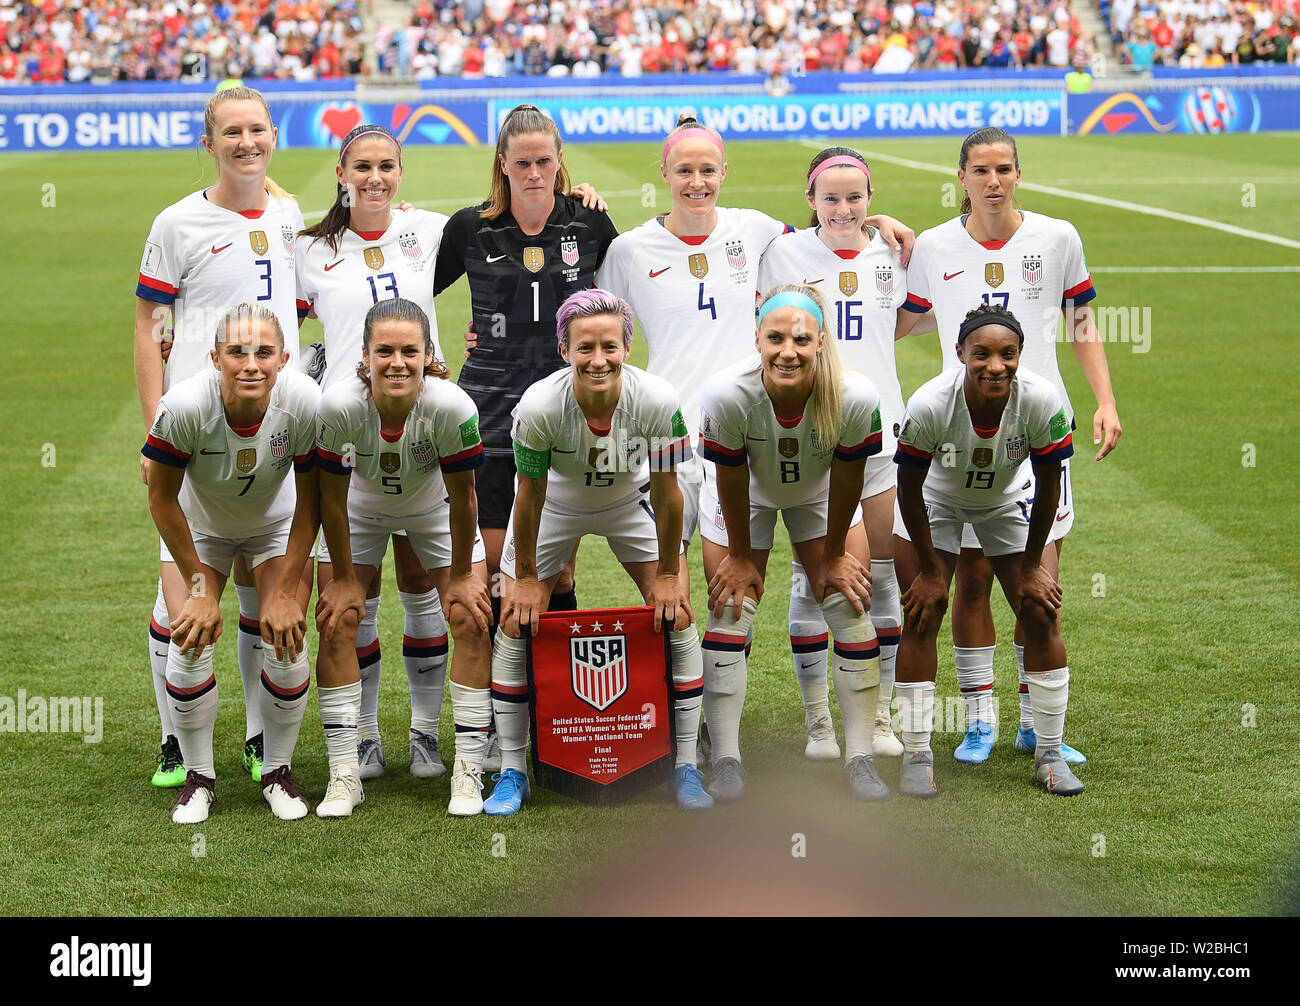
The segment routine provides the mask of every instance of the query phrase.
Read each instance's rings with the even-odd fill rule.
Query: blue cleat
[[[491,795],[483,804],[483,812],[489,815],[500,816],[507,816],[515,814],[521,809],[523,802],[530,797],[530,785],[526,775],[512,769],[506,769],[492,777],[496,784]]]
[[[703,788],[703,774],[699,769],[689,765],[684,765],[677,768],[668,780],[667,787],[670,794],[674,796],[680,809],[691,811],[711,809],[714,805],[714,800]]]
[[[964,739],[954,752],[954,757],[957,761],[967,764],[976,765],[984,763],[990,755],[994,744],[995,725],[977,719],[966,732]]]
[[[1014,750],[1024,753],[1036,753],[1036,735],[1034,730],[1020,727],[1017,732],[1014,744]],[[1068,764],[1075,765],[1087,764],[1087,757],[1062,741],[1060,748],[1063,760]]]

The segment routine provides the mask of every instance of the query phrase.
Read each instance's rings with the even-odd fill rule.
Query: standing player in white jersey
[[[403,532],[438,590],[455,645],[450,675],[456,746],[448,814],[468,817],[482,812],[480,775],[491,715],[489,622],[491,611],[478,532],[474,471],[483,461],[476,409],[466,393],[446,379],[446,367],[435,360],[428,316],[414,303],[400,298],[379,300],[365,316],[362,357],[354,378],[326,392],[321,401],[317,445],[322,521],[334,568],[334,579],[322,590],[316,613],[321,635],[317,667],[318,699],[330,765],[330,784],[317,813],[320,817],[346,817],[365,798],[359,775],[357,736],[362,689],[355,640],[367,585],[372,581],[392,534]]]
[[[324,329],[324,367],[321,384],[324,391],[355,382],[355,368],[362,355],[362,335],[366,314],[379,300],[402,297],[418,305],[429,319],[435,359],[442,362],[433,299],[433,276],[446,215],[417,209],[404,210],[394,206],[403,174],[401,148],[395,136],[383,126],[363,123],[343,138],[336,167],[337,200],[319,223],[303,231],[297,247],[298,314],[319,318]],[[404,535],[392,536],[398,593],[404,611],[403,658],[411,697],[410,772],[417,777],[438,777],[446,772],[438,750],[439,719],[443,701],[448,647],[447,629],[437,591]],[[362,703],[358,734],[360,778],[381,777],[387,764],[377,717],[382,663],[377,626],[382,570],[367,585],[365,612],[358,631],[357,648],[362,677]],[[318,549],[318,582],[322,591],[334,574],[324,542]]]
[[[909,401],[895,459],[899,466],[895,553],[906,620],[899,652],[897,685],[905,749],[899,785],[904,794],[927,799],[936,793],[930,744],[937,663],[937,639],[965,528],[972,529],[1012,608],[1024,642],[1027,685],[1036,723],[1035,773],[1038,780],[1054,795],[1074,796],[1084,788],[1063,759],[1061,741],[1068,700],[1069,672],[1059,626],[1060,591],[1056,550],[1048,545],[1060,495],[1059,467],[1073,453],[1070,422],[1052,382],[1020,367],[1021,349],[1028,341],[1013,313],[998,305],[981,305],[967,313],[957,336],[959,367],[948,369],[922,386]],[[1026,460],[1035,474],[1028,481]]]
[[[922,234],[909,269],[909,297],[899,317],[899,337],[911,331],[918,315],[934,310],[945,367],[956,366],[956,335],[967,310],[979,302],[1008,308],[1020,321],[1025,333],[1023,365],[1053,384],[1073,425],[1074,414],[1057,364],[1056,348],[1063,311],[1067,338],[1097,401],[1092,427],[1099,461],[1112,451],[1122,434],[1104,350],[1088,303],[1096,297],[1077,230],[1068,222],[1017,209],[1012,201],[1021,176],[1015,140],[1002,129],[986,128],[967,135],[960,150],[958,178],[966,193],[961,215]],[[995,637],[990,600],[994,570],[984,560],[972,531],[966,531],[957,568],[952,620],[957,678],[967,709],[967,734],[954,753],[958,761],[978,765],[987,759],[995,740],[996,716],[992,695]],[[1020,677],[1020,724],[1014,747],[1023,753],[1035,750],[1034,721],[1024,660],[1024,641],[1017,627],[1015,651]],[[1076,507],[1068,460],[1062,467],[1060,499],[1051,537],[1057,556],[1074,521]],[[1065,760],[1075,765],[1087,761],[1081,753],[1063,744]]]
[[[891,727],[891,703],[901,619],[892,550],[892,532],[896,470],[891,458],[904,407],[893,354],[897,311],[907,296],[907,272],[897,251],[865,220],[873,194],[869,167],[861,154],[846,147],[830,147],[816,154],[808,169],[805,195],[813,213],[809,228],[775,238],[764,255],[760,275],[763,289],[787,282],[815,285],[833,311],[836,347],[844,367],[866,374],[881,395],[882,452],[867,460],[861,507],[871,548],[872,618],[881,651],[880,685],[874,717],[873,754],[897,757],[903,750]],[[796,559],[790,604],[790,637],[796,676],[803,697],[808,738],[804,754],[811,760],[837,760],[840,756],[828,704],[827,673],[828,628],[804,570]]]
[[[828,308],[814,286],[793,284],[772,289],[759,305],[756,345],[760,355],[725,370],[706,387],[702,401],[700,443],[707,458],[716,464],[716,501],[708,484],[701,495],[700,524],[710,609],[704,644],[704,703],[712,740],[713,770],[708,792],[721,801],[738,800],[746,791],[738,737],[747,684],[746,641],[752,631],[778,512],[787,528],[792,548],[808,575],[834,639],[834,683],[844,718],[847,785],[856,798],[871,801],[886,799],[888,790],[876,772],[872,751],[872,727],[880,671],[879,648],[871,617],[870,547],[859,509],[866,463],[881,447],[879,395],[866,376],[841,370],[834,338],[827,331]]]
[[[205,821],[214,796],[213,729],[217,713],[217,688],[212,656],[223,625],[219,600],[236,555],[244,555],[262,598],[269,600],[277,584],[300,592],[298,603],[305,605],[310,586],[301,584],[305,551],[295,564],[285,559],[291,537],[307,546],[316,532],[316,488],[312,470],[319,391],[312,380],[289,366],[283,330],[275,314],[267,307],[244,304],[228,312],[216,329],[211,368],[172,386],[162,397],[142,454],[148,469],[149,506],[163,542],[163,581],[173,634],[167,653],[166,686],[174,727],[188,773],[170,817],[179,824]],[[310,672],[304,652],[266,654],[259,695],[265,733],[263,795],[278,818],[291,820],[305,816],[309,808],[293,784],[290,765],[307,699]],[[286,477],[293,466],[297,493]]]
[[[295,242],[304,221],[294,200],[266,175],[277,134],[262,94],[242,86],[217,92],[205,106],[203,148],[217,161],[217,184],[188,196],[159,213],[150,231],[139,270],[134,341],[135,373],[146,428],[152,424],[162,393],[207,366],[212,334],[228,309],[246,301],[271,309],[287,336],[286,351],[296,360],[298,347],[295,307]],[[262,723],[257,696],[263,654],[258,623],[258,600],[249,571],[240,557],[233,568],[241,618],[237,650],[247,712],[244,764],[255,780],[260,778],[263,748]],[[180,787],[186,778],[164,690],[170,629],[161,579],[147,639],[163,740],[154,786]],[[173,323],[169,333],[165,327],[169,312]],[[164,345],[171,346],[164,366]]]
[[[713,805],[695,763],[703,678],[700,643],[689,601],[688,572],[681,561],[682,499],[674,469],[691,455],[690,439],[674,392],[668,383],[624,362],[633,340],[633,313],[626,302],[599,288],[576,292],[557,311],[557,348],[569,367],[530,386],[514,412],[513,441],[520,482],[501,560],[505,591],[502,619],[493,650],[493,700],[502,753],[502,771],[484,812],[502,816],[516,813],[530,793],[525,760],[529,720],[522,625],[536,632],[554,585],[578,542],[587,534],[603,535],[649,605],[655,606],[655,630],[666,629],[672,653],[675,767],[669,786],[683,810],[704,810]]]

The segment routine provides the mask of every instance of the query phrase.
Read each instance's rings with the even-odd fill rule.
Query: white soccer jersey
[[[298,353],[295,266],[296,234],[304,227],[301,211],[293,200],[270,196],[264,211],[235,212],[215,205],[199,190],[162,211],[155,219],[147,241],[139,272],[136,296],[172,308],[174,343],[164,371],[164,391],[205,368],[219,321],[230,308],[244,302],[267,306],[274,312],[284,332],[285,346],[295,367]]]
[[[438,249],[447,215],[417,209],[406,213],[394,207],[390,225],[386,231],[360,233],[347,229],[340,234],[337,251],[332,251],[325,239],[299,238],[297,250],[298,315],[305,317],[312,308],[323,325],[327,366],[320,386],[326,391],[355,377],[355,364],[361,360],[364,320],[370,308],[381,300],[401,297],[419,305],[429,317],[436,358],[444,360],[439,341],[433,294],[433,279]]]
[[[242,540],[268,532],[293,515],[296,497],[293,481],[287,477],[291,463],[298,472],[310,470],[316,438],[317,406],[321,395],[314,381],[287,365],[279,372],[262,422],[252,429],[233,429],[228,422],[221,394],[220,375],[214,368],[178,383],[164,394],[142,453],[151,460],[186,470],[178,501],[193,532],[229,540]]]
[[[700,440],[703,457],[725,467],[749,463],[751,504],[777,509],[797,506],[827,498],[832,460],[857,461],[880,453],[882,441],[879,394],[868,378],[855,372],[843,373],[843,407],[840,433],[833,439],[820,435],[806,414],[792,424],[777,418],[763,380],[756,355],[748,361],[728,369],[711,381],[703,393]]]
[[[352,381],[339,384],[321,397],[317,438],[317,463],[323,471],[341,475],[352,474],[348,503],[349,511],[373,517],[406,517],[427,512],[447,498],[443,472],[456,472],[480,467],[483,459],[477,412],[470,397],[451,381],[428,377],[401,433],[394,439],[381,431],[381,419],[368,388],[354,375]]]
[[[573,393],[573,369],[567,368],[529,386],[515,410],[512,433],[517,471],[532,478],[548,471],[546,506],[561,512],[580,514],[606,510],[635,499],[653,471],[670,471],[691,456],[690,438],[674,391],[668,382],[633,366],[623,365],[620,397],[608,429],[597,429],[589,424]]]
[[[867,247],[859,251],[832,251],[818,238],[816,226],[779,237],[770,244],[762,260],[760,289],[766,291],[780,284],[801,283],[817,287],[831,308],[831,317],[826,319],[826,327],[835,332],[838,351],[844,366],[866,375],[881,394],[882,453],[892,455],[904,411],[894,352],[897,310],[907,298],[907,271],[895,252],[877,231]]]
[[[1022,366],[1018,369],[1000,423],[994,430],[975,429],[964,394],[965,368],[950,368],[921,386],[909,400],[895,458],[898,464],[929,469],[924,485],[924,495],[965,511],[992,509],[1020,498],[1032,472],[1026,467],[1029,459],[1063,462],[1073,454],[1070,421],[1051,382]]]
[[[632,305],[649,349],[648,372],[668,380],[678,393],[688,425],[694,435],[703,387],[719,370],[751,355],[754,349],[755,311],[760,259],[770,242],[789,228],[758,210],[718,208],[715,230],[700,242],[674,236],[657,217],[615,238],[596,277],[596,285],[619,295]]]
[[[933,307],[939,331],[944,367],[959,366],[955,350],[958,332],[967,312],[987,302],[1008,308],[1021,324],[1025,337],[1021,365],[1053,383],[1071,420],[1074,414],[1058,367],[1056,351],[1062,308],[1068,300],[1078,308],[1097,296],[1086,266],[1080,237],[1070,222],[1023,211],[1023,222],[1009,242],[979,242],[970,236],[960,216],[919,235],[909,266],[907,309],[920,314]]]

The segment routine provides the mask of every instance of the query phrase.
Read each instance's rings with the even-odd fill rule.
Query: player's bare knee
[[[458,643],[477,640],[486,641],[488,637],[487,628],[480,625],[470,610],[461,604],[454,604],[449,613],[448,625],[453,639]]]
[[[1057,615],[1054,611],[1033,600],[1026,599],[1022,602],[1017,621],[1025,636],[1026,644],[1033,644],[1047,641],[1057,630]]]

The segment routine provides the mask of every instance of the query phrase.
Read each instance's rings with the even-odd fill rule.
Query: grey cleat
[[[381,740],[367,737],[359,739],[357,747],[358,757],[358,777],[363,780],[379,778],[383,776],[386,768],[386,759]]]
[[[1074,774],[1058,749],[1036,756],[1036,775],[1039,782],[1043,784],[1048,791],[1056,795],[1073,796],[1083,793],[1084,785]]]
[[[434,778],[444,775],[447,770],[440,757],[437,737],[411,727],[409,744],[411,775],[420,778]]]
[[[859,800],[874,802],[886,799],[890,794],[889,787],[879,778],[872,755],[860,755],[850,760],[846,766],[845,773],[851,793]]]
[[[746,774],[740,762],[733,758],[722,758],[714,763],[712,775],[707,790],[718,802],[734,802],[745,796],[745,781]]]
[[[900,771],[900,792],[906,795],[922,799],[934,797],[937,792],[933,776],[933,755],[931,751],[904,753]]]
[[[499,736],[497,732],[495,718],[490,723],[487,746],[482,763],[482,772],[493,773],[501,771],[501,750]]]

